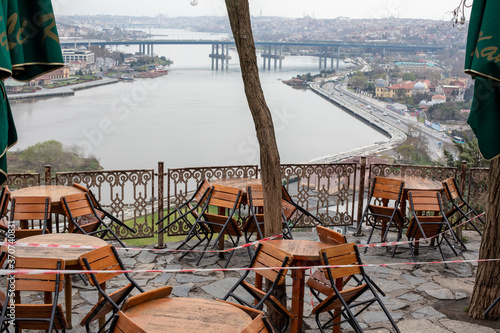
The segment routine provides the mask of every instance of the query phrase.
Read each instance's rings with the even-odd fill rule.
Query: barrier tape
[[[128,247],[126,248],[116,247],[117,250],[121,250],[150,251],[177,252],[212,253],[217,253],[234,251],[238,249],[246,248],[257,244],[260,242],[271,240],[279,238],[282,238],[282,234],[278,235],[272,236],[241,245],[236,247],[220,250],[207,250],[203,251],[199,250],[193,250],[171,249],[162,249],[132,248]],[[85,249],[97,249],[103,246],[94,246],[76,245],[54,244],[27,243],[13,242],[15,243],[7,242],[0,242],[0,247],[5,245],[10,246],[28,247],[47,248],[62,248]]]
[[[371,247],[383,247],[400,245],[412,243],[426,242],[433,239],[438,237],[454,229],[458,228],[467,223],[483,215],[485,215],[485,211],[464,222],[442,232],[433,236],[426,238],[410,241],[405,241],[385,242],[381,243],[363,244],[357,244],[358,248]]]
[[[50,274],[91,274],[110,274],[133,273],[182,273],[205,272],[220,272],[243,271],[279,270],[284,268],[282,267],[248,267],[244,268],[216,268],[172,269],[146,270],[63,270],[51,270],[29,269],[15,269],[11,270],[3,269],[0,270],[0,275],[17,275]],[[462,260],[442,261],[420,262],[393,263],[375,264],[359,264],[337,265],[300,266],[290,267],[285,267],[286,270],[293,270],[297,269],[302,270],[313,269],[339,268],[354,267],[386,267],[400,265],[417,265],[440,264],[460,263],[483,262],[489,262],[500,261],[500,258],[496,259],[474,259]]]
[[[148,251],[176,252],[211,253],[224,253],[246,248],[257,244],[261,242],[275,239],[282,238],[282,235],[276,235],[238,246],[221,250],[193,250],[171,249],[156,249],[134,248],[115,248],[119,250]],[[436,235],[426,238],[410,241],[401,241],[365,244],[357,244],[357,248],[374,247],[384,247],[402,245],[412,243],[426,242],[440,236],[473,220],[485,214],[484,212],[456,226],[446,230]],[[93,249],[97,249],[102,246],[69,245],[55,244],[23,243],[15,242],[14,243],[6,242],[0,242],[0,246],[6,245],[9,246],[32,247],[47,248],[70,248]]]

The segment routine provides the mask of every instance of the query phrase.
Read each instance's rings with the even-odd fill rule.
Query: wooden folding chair
[[[137,232],[131,228],[124,223],[113,215],[108,212],[102,207],[100,203],[95,196],[92,191],[86,187],[79,184],[74,183],[73,186],[88,194],[90,198],[92,204],[95,209],[96,212],[98,217],[102,220],[104,220],[104,218],[108,218],[113,222],[129,230],[133,235]]]
[[[157,225],[164,221],[169,219],[172,215],[177,214],[177,217],[171,222],[158,231],[158,233],[164,232],[166,230],[177,223],[183,222],[189,227],[187,228],[192,228],[193,224],[189,219],[190,217],[195,220],[199,218],[199,211],[203,210],[209,199],[213,189],[210,185],[207,180],[203,180],[199,185],[194,193],[188,200],[177,207],[168,214],[158,221],[156,223]]]
[[[413,216],[408,227],[406,234],[409,241],[418,241],[422,239],[436,238],[435,242],[443,259],[445,259],[441,246],[443,239],[449,246],[455,255],[459,255],[443,232],[448,230],[452,236],[457,241],[465,247],[461,240],[455,234],[443,210],[441,198],[439,191],[409,191],[410,206],[412,210]],[[419,244],[408,243],[409,245],[413,260],[416,262],[416,252],[418,252]],[[396,251],[397,245],[393,251]]]
[[[400,180],[382,177],[374,177],[370,187],[370,193],[366,207],[359,223],[362,223],[365,219],[367,224],[371,226],[371,230],[366,244],[369,244],[375,229],[382,230],[381,239],[382,242],[386,241],[388,232],[393,231],[397,231],[397,240],[401,239],[403,229],[407,224],[404,212],[401,211],[400,206],[403,194],[404,182]],[[366,253],[367,248],[364,249]]]
[[[51,208],[51,200],[49,197],[28,196],[24,197],[15,197],[11,199],[10,218],[10,223],[15,225],[15,221],[19,221],[15,229],[15,238],[20,239],[31,236],[49,233],[48,222],[50,220]],[[30,220],[32,228],[29,228],[29,224]],[[34,227],[37,222],[38,224],[38,228]]]
[[[134,322],[124,313],[122,311],[118,311],[114,316],[114,318],[111,324],[109,332],[114,333],[148,333],[140,327]]]
[[[214,185],[208,202],[191,228],[187,236],[177,249],[182,248],[190,240],[195,236],[199,239],[194,245],[189,248],[189,251],[206,242],[197,261],[196,265],[198,265],[203,257],[215,234],[218,234],[213,243],[213,247],[216,248],[220,239],[224,240],[227,235],[232,246],[237,246],[242,233],[240,228],[235,219],[234,215],[238,209],[241,202],[241,190],[231,187],[220,185]],[[231,251],[225,265],[226,267],[235,251]],[[181,259],[189,253],[186,252],[179,258]]]
[[[355,332],[364,332],[355,318],[373,304],[378,303],[394,329],[398,332],[400,331],[387,309],[378,295],[375,287],[364,271],[357,247],[355,243],[348,243],[325,248],[320,251],[321,265],[328,266],[341,265],[346,267],[326,267],[324,271],[325,276],[328,280],[332,290],[327,297],[312,310],[319,328],[322,333],[328,328],[348,322]],[[336,279],[343,279],[352,276],[356,276],[356,285],[347,289],[345,284],[341,291],[336,285]],[[321,323],[320,314],[325,312],[330,312],[330,317],[325,323]],[[370,297],[364,293],[371,293]],[[331,312],[338,311],[335,315]]]
[[[452,227],[459,224],[463,220],[469,220],[467,223],[471,225],[481,236],[482,234],[478,227],[474,224],[475,220],[474,218],[475,216],[484,227],[485,223],[479,215],[464,198],[460,192],[456,182],[454,178],[448,178],[442,182],[444,188],[447,196],[453,207],[445,214],[448,219],[455,215],[459,215],[458,216],[453,223]]]
[[[288,205],[282,203],[283,210],[286,217],[291,230],[295,228],[297,223],[303,218],[309,218],[314,223],[321,225],[323,225],[322,221],[294,201],[292,197],[287,190],[285,186],[282,186],[282,199],[288,203]]]
[[[84,234],[98,236],[103,239],[109,232],[122,247],[126,247],[125,243],[123,243],[112,229],[112,225],[113,221],[108,225],[102,220],[92,204],[91,198],[88,193],[80,193],[76,194],[61,197],[61,202],[63,207],[63,211],[70,221],[69,232],[81,233]]]
[[[45,330],[49,332],[53,330],[65,332],[65,330],[68,326],[64,314],[62,307],[58,302],[60,292],[63,288],[63,274],[58,273],[54,274],[18,274],[10,276],[8,281],[12,281],[12,285],[8,284],[8,288],[2,310],[0,321],[1,332],[8,331],[8,327],[9,323],[14,322],[17,333],[23,329],[40,330]],[[64,270],[64,260],[48,258],[44,259],[38,258],[16,258],[15,269],[23,269],[30,270],[34,269],[47,270]],[[43,304],[33,304],[23,303],[22,299],[24,292],[31,294],[34,292],[44,293],[44,300]],[[20,293],[16,300],[12,299],[13,294],[10,288],[14,288],[17,293]],[[14,305],[14,316],[11,316],[9,309]]]
[[[274,290],[278,284],[283,284],[287,271],[293,260],[293,256],[286,252],[266,242],[263,242],[258,244],[254,255],[247,270],[222,299],[227,300],[231,297],[244,306],[259,310],[262,310],[264,305],[271,306],[274,308],[286,318],[286,324],[283,328],[279,329],[272,323],[274,328],[282,332],[286,332],[293,314],[277,299],[273,295]],[[271,269],[255,270],[255,286],[248,282],[246,280],[252,268],[267,268]],[[249,295],[255,299],[255,303],[250,303],[236,290],[240,291],[241,289],[245,290]],[[272,285],[264,292],[262,285],[262,278],[272,281]]]
[[[263,232],[265,220],[264,213],[264,201],[262,185],[251,185],[247,187],[247,201],[249,205],[249,209],[250,213],[243,224],[242,228],[241,228],[244,233],[246,243],[250,242],[251,237],[255,234],[258,240],[263,239]],[[283,238],[288,239],[293,239],[291,231],[288,223],[288,219],[285,215],[285,211],[289,213],[291,205],[282,198],[282,214]],[[283,204],[288,209],[283,211]],[[249,254],[251,253],[250,248],[248,248]]]
[[[317,300],[322,301],[323,299],[323,295],[330,296],[333,292],[333,290],[329,280],[325,275],[324,269],[320,268],[315,270],[309,277],[305,284],[310,288],[312,294]],[[333,246],[347,243],[346,237],[343,235],[335,231],[325,227],[317,226],[316,229],[320,242],[333,245]],[[343,284],[347,283],[347,281],[352,277],[347,275],[344,279]]]
[[[134,296],[127,300],[128,306],[132,306],[137,300],[150,299],[168,296],[173,288],[169,286],[166,286],[149,291],[144,291],[128,273],[113,272],[107,273],[90,273],[86,273],[91,285],[96,287],[99,293],[100,297],[98,301],[81,322],[81,325],[86,327],[87,332],[92,332],[90,325],[93,322],[104,317],[111,312],[115,315],[123,304],[123,309],[127,309],[125,300],[133,290],[137,290],[140,294]],[[116,250],[111,244],[97,249],[80,256],[79,259],[80,264],[85,270],[94,271],[122,271],[126,270]],[[122,274],[123,274],[129,283],[110,293],[102,287],[104,283]],[[97,332],[104,331],[106,327],[112,320],[112,315]]]
[[[97,288],[100,296],[98,301],[83,319],[80,325],[85,327],[88,332],[92,332],[90,325],[92,322],[104,317],[111,312],[114,314],[119,310],[126,297],[135,289],[142,293],[144,291],[128,273],[121,273],[114,272],[110,273],[85,273],[87,276],[91,285]],[[111,244],[97,249],[80,256],[79,259],[80,264],[85,270],[94,271],[123,271],[125,268],[115,249]],[[123,274],[129,283],[123,286],[119,289],[110,293],[103,288],[103,284],[115,277]],[[97,332],[102,332],[112,319],[111,316],[100,329]]]

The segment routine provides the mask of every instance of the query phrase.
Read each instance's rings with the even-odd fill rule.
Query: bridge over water
[[[396,44],[374,43],[365,43],[334,41],[307,42],[290,42],[256,41],[255,44],[263,49],[262,55],[265,70],[267,60],[267,67],[269,70],[273,59],[275,68],[279,65],[280,69],[282,61],[285,57],[283,51],[284,47],[301,49],[310,48],[314,48],[318,50],[316,54],[319,58],[319,69],[327,69],[327,59],[331,60],[331,70],[334,66],[334,58],[340,59],[341,55],[341,49],[345,54],[356,49],[367,52],[378,52],[385,56],[386,51],[401,52],[433,52],[441,50],[445,48],[444,46],[426,45],[410,45]],[[126,46],[137,45],[140,54],[154,55],[154,45],[212,45],[212,51],[209,55],[212,60],[212,69],[218,69],[219,61],[221,61],[221,68],[228,64],[228,62],[231,57],[228,55],[229,47],[235,45],[234,41],[208,40],[160,40],[145,39],[141,40],[108,41],[100,40],[93,40],[87,41],[83,40],[61,41],[63,47],[95,45],[100,47],[113,46]],[[338,70],[339,63],[337,62],[336,69]]]

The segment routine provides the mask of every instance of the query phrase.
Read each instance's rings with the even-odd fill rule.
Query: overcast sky
[[[384,18],[392,16],[403,18],[425,18],[439,20],[451,20],[451,13],[459,4],[461,0],[250,0],[251,11],[252,15],[296,17],[302,17],[306,15],[317,18],[335,18],[341,16],[355,18]],[[214,15],[219,16],[226,15],[226,10],[224,0],[83,0],[52,0],[56,15],[95,14],[133,15],[138,16],[142,15],[151,16],[162,14],[169,17]]]

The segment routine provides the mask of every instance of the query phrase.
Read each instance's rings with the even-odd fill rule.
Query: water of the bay
[[[230,50],[231,58],[227,70],[211,71],[211,45],[154,46],[154,53],[174,60],[167,76],[153,79],[138,79],[131,83],[123,82],[75,92],[74,96],[53,98],[31,102],[13,103],[12,108],[18,132],[19,142],[13,149],[21,149],[48,140],[57,140],[67,146],[79,145],[85,153],[96,156],[105,170],[156,168],[158,161],[164,161],[167,167],[213,166],[258,164],[259,156],[254,125],[245,96],[236,51]],[[387,139],[383,135],[355,119],[311,91],[294,89],[282,83],[280,79],[286,80],[298,74],[319,72],[318,58],[305,56],[288,56],[283,60],[282,69],[262,70],[262,59],[259,54],[260,77],[267,102],[273,115],[276,135],[282,163],[300,163],[322,156],[334,154]],[[214,38],[214,35],[197,33],[197,37]],[[137,48],[122,48],[134,52]]]

